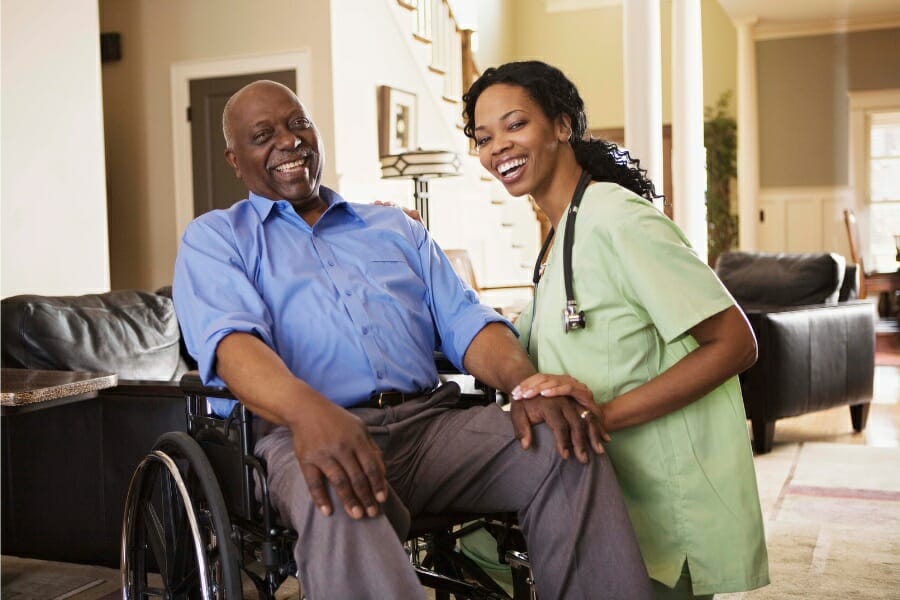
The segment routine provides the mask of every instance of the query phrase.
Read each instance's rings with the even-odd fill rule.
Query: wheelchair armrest
[[[460,372],[442,352],[436,351],[433,353],[435,365],[439,374],[460,374]]]
[[[231,391],[225,386],[212,386],[204,385],[197,371],[190,371],[182,376],[180,383],[180,389],[184,394],[201,396],[210,398],[237,399]],[[434,361],[439,374],[460,374],[460,372],[442,352],[434,352]],[[485,395],[484,400],[488,402],[497,402],[497,391],[477,380],[475,384],[476,388],[482,390]]]
[[[231,399],[237,399],[227,387],[223,386],[210,386],[204,385],[197,371],[190,371],[182,376],[180,383],[181,390],[186,394],[194,394],[207,397]]]

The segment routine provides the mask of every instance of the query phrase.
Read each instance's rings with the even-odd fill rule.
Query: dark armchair
[[[771,451],[776,420],[839,406],[849,406],[853,429],[864,430],[873,393],[875,336],[875,313],[872,303],[856,299],[856,267],[847,267],[842,256],[828,253],[806,254],[780,254],[729,252],[719,257],[715,271],[746,314],[757,338],[759,356],[755,365],[741,375],[741,384],[747,418],[751,420],[754,451],[763,453]]]

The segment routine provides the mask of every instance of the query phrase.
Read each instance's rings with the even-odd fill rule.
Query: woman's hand
[[[512,400],[530,399],[539,395],[546,397],[559,396],[570,396],[579,404],[591,410],[596,407],[592,391],[584,384],[578,380],[568,375],[560,375],[537,373],[521,382],[511,391]]]
[[[537,373],[525,379],[511,391],[511,397],[513,401],[529,400],[540,396],[547,398],[561,396],[571,397],[583,409],[579,415],[581,419],[587,420],[589,432],[595,447],[599,446],[599,439],[608,443],[611,439],[605,427],[605,421],[602,407],[595,403],[592,391],[583,383],[568,375]]]
[[[410,218],[423,224],[422,218],[420,214],[417,210],[404,207],[400,207],[406,215],[410,217]],[[378,206],[388,206],[390,207],[399,206],[394,203],[389,201],[383,201],[377,200],[372,203]]]

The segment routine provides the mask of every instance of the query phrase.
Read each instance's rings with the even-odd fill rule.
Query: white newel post
[[[674,220],[684,232],[699,256],[706,262],[707,256],[707,218],[705,198],[705,183],[706,175],[704,141],[702,34],[700,0],[676,0],[672,6],[672,183],[674,199]]]
[[[625,146],[633,157],[639,158],[641,168],[645,168],[658,193],[664,189],[663,170],[662,121],[661,44],[659,0],[629,0],[623,3],[625,131]],[[657,201],[657,207],[661,209],[661,202]]]

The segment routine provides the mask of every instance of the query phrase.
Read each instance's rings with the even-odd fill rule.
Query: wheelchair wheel
[[[154,598],[196,600],[238,599],[243,596],[237,549],[233,541],[231,524],[217,480],[207,458],[196,441],[184,432],[168,432],[159,438],[152,452],[144,458],[132,478],[127,498],[123,523],[121,567],[124,600],[142,600]]]

